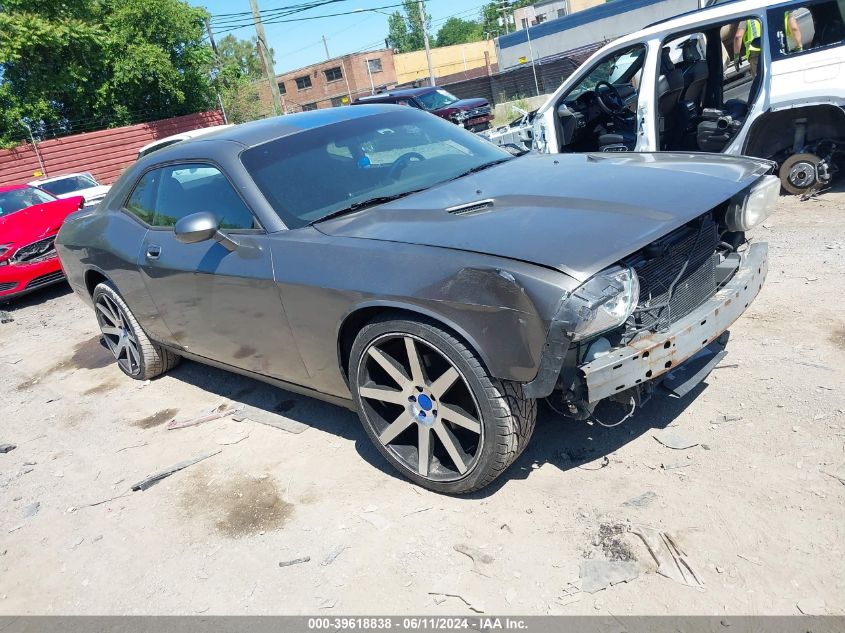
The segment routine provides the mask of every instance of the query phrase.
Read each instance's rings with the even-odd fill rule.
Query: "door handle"
[[[147,246],[146,251],[146,258],[149,259],[154,259],[152,260],[158,259],[161,253],[161,247],[157,245],[151,245],[153,244]]]

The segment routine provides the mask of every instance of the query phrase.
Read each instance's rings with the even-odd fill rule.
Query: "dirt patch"
[[[101,344],[99,334],[76,345],[73,353],[69,360],[54,367],[54,370],[70,365],[75,368],[92,370],[107,367],[114,363],[114,358],[110,351],[106,347]]]
[[[237,538],[282,528],[294,511],[295,505],[282,499],[273,480],[265,475],[256,477],[251,475],[238,474],[224,482],[219,483],[205,471],[200,471],[191,478],[191,484],[182,496],[182,507],[190,516],[206,518],[218,533],[230,538]]]
[[[172,419],[177,414],[179,410],[174,408],[168,408],[170,409],[161,410],[154,414],[133,423],[133,426],[144,429],[150,429],[165,423]]]
[[[629,531],[625,524],[617,523],[613,524],[609,523],[600,523],[598,534],[594,540],[593,545],[600,549],[603,553],[606,559],[612,561],[637,561],[636,556],[626,541],[624,535]]]
[[[249,346],[245,345],[238,348],[234,354],[234,358],[238,359],[242,359],[250,357],[255,355],[257,350]]]
[[[832,343],[841,349],[845,350],[845,327],[840,327],[833,331],[830,336],[829,339]]]
[[[84,391],[82,395],[93,395],[105,393],[109,392],[117,388],[118,384],[112,381],[109,381],[96,385]]]

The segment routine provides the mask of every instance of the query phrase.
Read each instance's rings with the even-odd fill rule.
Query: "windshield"
[[[54,201],[55,199],[51,194],[34,187],[24,188],[0,192],[0,217],[7,215],[38,204]]]
[[[416,98],[423,106],[427,110],[436,110],[450,105],[458,101],[459,99],[445,90],[441,89],[435,91],[416,96]]]
[[[288,227],[297,228],[356,205],[377,198],[399,196],[430,187],[459,176],[469,170],[513,157],[491,143],[451,123],[418,110],[403,109],[398,111],[352,119],[290,135],[247,150],[242,155],[242,162],[261,191]]]
[[[57,196],[74,192],[89,188],[98,186],[98,184],[90,175],[73,175],[67,177],[42,183],[38,186],[42,189]]]
[[[568,103],[588,91],[592,91],[599,82],[606,81],[614,85],[629,84],[634,88],[638,88],[640,76],[646,52],[644,45],[637,45],[631,48],[625,49],[609,56],[597,64],[569,93],[565,99]]]

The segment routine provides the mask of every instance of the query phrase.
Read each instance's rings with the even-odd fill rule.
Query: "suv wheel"
[[[426,488],[443,493],[467,493],[488,485],[516,459],[525,447],[533,431],[536,417],[536,401],[524,397],[521,384],[496,379],[489,374],[475,354],[459,339],[433,322],[426,320],[409,320],[387,316],[365,326],[354,341],[350,357],[350,384],[361,420],[368,435],[385,458],[407,478]]]
[[[120,369],[131,378],[139,380],[147,380],[167,371],[178,364],[181,357],[154,343],[149,339],[120,295],[110,282],[103,282],[96,286],[93,295],[96,316],[104,341],[115,358]]]
[[[802,195],[809,192],[818,185],[817,170],[821,160],[817,155],[804,153],[792,155],[784,161],[779,171],[779,175],[783,188],[788,192],[794,195]]]

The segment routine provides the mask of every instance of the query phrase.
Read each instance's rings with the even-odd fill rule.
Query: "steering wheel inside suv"
[[[594,89],[596,96],[596,101],[600,109],[606,114],[610,116],[620,114],[625,110],[626,106],[617,88],[612,84],[606,81],[599,81],[596,85]],[[604,87],[604,91],[599,89]]]

